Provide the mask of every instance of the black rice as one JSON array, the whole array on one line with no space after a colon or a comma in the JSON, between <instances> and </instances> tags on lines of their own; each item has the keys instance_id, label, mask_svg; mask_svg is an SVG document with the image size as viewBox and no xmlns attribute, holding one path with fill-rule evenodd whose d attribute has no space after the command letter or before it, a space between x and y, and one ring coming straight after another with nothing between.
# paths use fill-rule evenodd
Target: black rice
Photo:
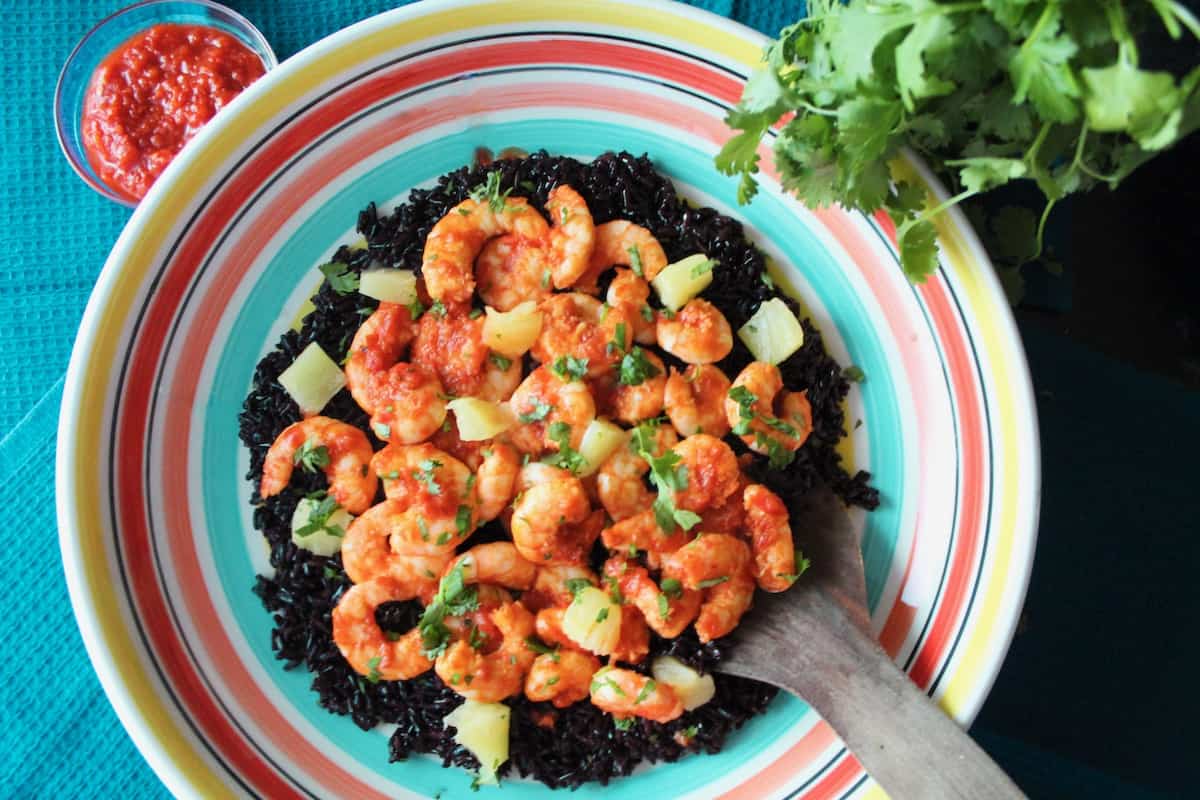
<instances>
[{"instance_id":1,"label":"black rice","mask_svg":"<svg viewBox=\"0 0 1200 800\"><path fill-rule=\"evenodd\" d=\"M764 278L764 255L744 238L740 223L711 209L691 207L646 156L610 152L587 164L542 152L527 158L459 169L441 178L435 188L412 190L407 202L385 216L372 203L360 213L357 228L367 241L367 249L341 248L333 259L356 273L375 263L420 271L423 244L431 226L496 169L503 187L540 209L552 187L568 183L582 194L597 223L626 218L651 229L672 261L700 251L719 262L705 297L719 307L737 330L766 299L780 295ZM324 709L350 717L364 730L382 723L397 725L388 745L391 761L403 760L413 753L434 753L446 765L478 768L476 759L456 744L441 720L462 700L431 673L411 681L373 683L353 671L332 642L331 611L349 585L338 555L327 559L293 545L289 522L298 499L325 486L325 476L297 471L289 488L272 499L255 498L253 522L269 543L274 577L259 576L254 590L274 619L272 649L288 670L303 666L313 674L312 687ZM663 726L636 719L628 730L618 730L611 717L583 701L563 710L519 697L512 700L511 760L504 766L553 786L573 787L629 773L640 760L673 761L690 752L718 752L731 732L765 708L776 692L771 686L717 674L715 700ZM867 473L847 474L834 447L846 433L841 403L849 388L840 366L825 352L819 332L804 319L805 346L779 366L789 389L806 389L813 408L813 433L788 469L774 470L757 454L748 470L791 505L818 484L828 484L847 502L874 509L879 499ZM358 293L340 294L326 280L313 299L315 310L305 318L302 329L284 334L275 349L260 361L240 417L240 438L250 451L249 479L257 486L266 450L285 426L300 419L299 411L276 378L310 342L316 341L334 359L344 358L355 329L376 304ZM691 630L674 641L652 637L651 656L669 653L705 671L720 661L725 642L701 644ZM344 389L322 412L360 427L379 448L364 414ZM408 631L420 609L410 602L381 606L376 618L385 630ZM718 365L731 377L753 358L736 338L732 354ZM504 536L500 527L492 523L474 534L473 543ZM738 453L749 452L737 437L727 439Z\"/></svg>"}]
</instances>

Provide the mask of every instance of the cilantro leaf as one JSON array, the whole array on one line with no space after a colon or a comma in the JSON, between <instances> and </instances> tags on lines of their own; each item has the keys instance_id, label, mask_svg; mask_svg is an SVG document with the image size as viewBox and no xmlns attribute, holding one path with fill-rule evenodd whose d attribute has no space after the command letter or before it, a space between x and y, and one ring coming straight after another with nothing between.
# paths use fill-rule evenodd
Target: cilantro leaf
<instances>
[{"instance_id":1,"label":"cilantro leaf","mask_svg":"<svg viewBox=\"0 0 1200 800\"><path fill-rule=\"evenodd\" d=\"M348 294L358 291L360 282L360 276L346 265L339 262L330 262L319 266L319 269L334 290L339 294Z\"/></svg>"},{"instance_id":2,"label":"cilantro leaf","mask_svg":"<svg viewBox=\"0 0 1200 800\"><path fill-rule=\"evenodd\" d=\"M331 461L327 446L317 444L315 439L309 438L293 454L293 464L301 467L306 472L314 473L329 466Z\"/></svg>"},{"instance_id":3,"label":"cilantro leaf","mask_svg":"<svg viewBox=\"0 0 1200 800\"><path fill-rule=\"evenodd\" d=\"M551 371L563 381L582 380L587 376L589 359L563 355L556 358L551 365Z\"/></svg>"},{"instance_id":4,"label":"cilantro leaf","mask_svg":"<svg viewBox=\"0 0 1200 800\"><path fill-rule=\"evenodd\" d=\"M464 578L464 566L460 563L442 578L434 598L426 608L417 626L422 639L422 651L428 658L434 658L444 652L450 641L450 630L444 624L445 617L460 616L479 609L477 586L466 584Z\"/></svg>"},{"instance_id":5,"label":"cilantro leaf","mask_svg":"<svg viewBox=\"0 0 1200 800\"><path fill-rule=\"evenodd\" d=\"M557 421L550 425L546 435L558 446L558 450L544 459L545 463L577 473L583 470L587 465L586 459L572 447L570 442L571 428L567 422Z\"/></svg>"},{"instance_id":6,"label":"cilantro leaf","mask_svg":"<svg viewBox=\"0 0 1200 800\"><path fill-rule=\"evenodd\" d=\"M551 405L543 402L539 400L535 400L533 408L527 412L519 414L518 418L520 422L527 424L544 420L555 408Z\"/></svg>"},{"instance_id":7,"label":"cilantro leaf","mask_svg":"<svg viewBox=\"0 0 1200 800\"><path fill-rule=\"evenodd\" d=\"M651 378L658 376L661 372L647 357L645 351L640 347L635 345L630 351L623 356L618 368L620 385L631 386L639 385Z\"/></svg>"}]
</instances>

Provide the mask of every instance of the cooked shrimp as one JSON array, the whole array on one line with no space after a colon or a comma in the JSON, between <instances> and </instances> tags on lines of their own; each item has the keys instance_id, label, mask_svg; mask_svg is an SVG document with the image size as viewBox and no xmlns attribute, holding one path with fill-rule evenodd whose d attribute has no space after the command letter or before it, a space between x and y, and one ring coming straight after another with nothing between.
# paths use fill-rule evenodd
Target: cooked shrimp
<instances>
[{"instance_id":1,"label":"cooked shrimp","mask_svg":"<svg viewBox=\"0 0 1200 800\"><path fill-rule=\"evenodd\" d=\"M539 564L576 564L584 562L604 523L604 513L598 510L593 512L585 489L577 478L566 478L538 484L524 491L514 504L511 526L512 539L518 550L525 558Z\"/></svg>"},{"instance_id":2,"label":"cooked shrimp","mask_svg":"<svg viewBox=\"0 0 1200 800\"><path fill-rule=\"evenodd\" d=\"M434 665L422 652L422 638L415 628L394 641L376 623L375 612L382 603L412 599L415 595L390 578L382 577L356 584L342 596L332 613L333 640L354 671L373 680L409 680L427 671Z\"/></svg>"},{"instance_id":3,"label":"cooked shrimp","mask_svg":"<svg viewBox=\"0 0 1200 800\"><path fill-rule=\"evenodd\" d=\"M704 643L728 634L733 630L752 603L755 586L750 548L744 541L731 535L706 533L663 558L663 578L678 580L687 589L703 589L705 594L695 626L700 639Z\"/></svg>"},{"instance_id":4,"label":"cooked shrimp","mask_svg":"<svg viewBox=\"0 0 1200 800\"><path fill-rule=\"evenodd\" d=\"M566 636L562 627L565 610L565 605L543 608L536 613L535 627L538 638L544 643L569 650L580 650L580 646Z\"/></svg>"},{"instance_id":5,"label":"cooked shrimp","mask_svg":"<svg viewBox=\"0 0 1200 800\"><path fill-rule=\"evenodd\" d=\"M654 495L645 484L644 478L649 470L649 463L635 452L631 442L628 446L618 447L602 465L597 474L597 493L600 501L612 519L616 521L624 520L649 508L654 500ZM666 425L658 425L654 430L654 456L659 456L677 444L678 440L673 429Z\"/></svg>"},{"instance_id":6,"label":"cooked shrimp","mask_svg":"<svg viewBox=\"0 0 1200 800\"><path fill-rule=\"evenodd\" d=\"M291 424L281 432L268 450L263 463L260 493L263 498L274 496L287 486L297 463L310 472L320 468L327 476L329 494L351 514L360 514L374 502L378 480L368 467L372 454L372 446L363 432L351 425L324 416L316 416Z\"/></svg>"},{"instance_id":7,"label":"cooked shrimp","mask_svg":"<svg viewBox=\"0 0 1200 800\"><path fill-rule=\"evenodd\" d=\"M591 678L602 667L599 659L587 652L576 650L566 650L559 652L539 655L534 661L525 682L525 696L533 702L551 701L557 708L564 708L589 697Z\"/></svg>"},{"instance_id":8,"label":"cooked shrimp","mask_svg":"<svg viewBox=\"0 0 1200 800\"><path fill-rule=\"evenodd\" d=\"M382 440L403 443L416 443L427 439L441 427L446 417L446 397L437 374L419 365L400 362L376 376L369 385L368 391L370 410L372 431Z\"/></svg>"},{"instance_id":9,"label":"cooked shrimp","mask_svg":"<svg viewBox=\"0 0 1200 800\"><path fill-rule=\"evenodd\" d=\"M501 198L500 203L465 200L440 219L429 232L423 251L422 273L430 296L446 304L469 302L475 287L474 264L486 241L497 236L511 233L525 239L542 240L548 235L548 227L544 219L522 198Z\"/></svg>"},{"instance_id":10,"label":"cooked shrimp","mask_svg":"<svg viewBox=\"0 0 1200 800\"><path fill-rule=\"evenodd\" d=\"M484 451L491 447L491 441L464 441L460 438L456 421L451 421L442 426L429 440L430 444L443 451L453 456L466 465L471 471L477 471L484 460Z\"/></svg>"},{"instance_id":11,"label":"cooked shrimp","mask_svg":"<svg viewBox=\"0 0 1200 800\"><path fill-rule=\"evenodd\" d=\"M678 584L672 587L672 591L666 592L655 583L645 568L618 555L608 559L603 567L606 580L615 580L623 598L639 612L647 625L664 638L676 638L696 619L702 600L702 592Z\"/></svg>"},{"instance_id":12,"label":"cooked shrimp","mask_svg":"<svg viewBox=\"0 0 1200 800\"><path fill-rule=\"evenodd\" d=\"M637 716L656 722L668 722L681 716L684 710L681 700L670 687L632 670L607 667L596 672L590 685L591 702L602 710L620 717Z\"/></svg>"},{"instance_id":13,"label":"cooked shrimp","mask_svg":"<svg viewBox=\"0 0 1200 800\"><path fill-rule=\"evenodd\" d=\"M633 424L659 416L664 409L664 394L667 381L666 368L659 357L639 347L634 347L621 363L620 377L613 393L611 406L613 415L626 423Z\"/></svg>"},{"instance_id":14,"label":"cooked shrimp","mask_svg":"<svg viewBox=\"0 0 1200 800\"><path fill-rule=\"evenodd\" d=\"M430 515L456 513L460 504L467 503L476 506L478 502L469 468L456 458L429 443L412 445L388 444L371 458L371 469L382 481L385 494L388 498L403 501L406 507L419 507Z\"/></svg>"},{"instance_id":15,"label":"cooked shrimp","mask_svg":"<svg viewBox=\"0 0 1200 800\"><path fill-rule=\"evenodd\" d=\"M615 220L595 227L595 242L591 262L587 270L576 283L577 290L592 293L597 292L597 280L606 270L614 265L630 266L635 274L650 281L667 265L667 257L660 244L650 231L627 220Z\"/></svg>"},{"instance_id":16,"label":"cooked shrimp","mask_svg":"<svg viewBox=\"0 0 1200 800\"><path fill-rule=\"evenodd\" d=\"M446 574L461 565L463 581L468 584L478 583L491 584L518 590L529 590L534 584L537 571L537 566L523 558L511 542L501 541L477 545L456 557L446 568Z\"/></svg>"},{"instance_id":17,"label":"cooked shrimp","mask_svg":"<svg viewBox=\"0 0 1200 800\"><path fill-rule=\"evenodd\" d=\"M357 584L379 577L389 577L426 603L436 590L440 576L451 558L452 552L421 554L393 551L390 542L392 514L398 513L396 507L382 508L386 503L372 508L352 522L344 535L341 551L343 566L348 577Z\"/></svg>"},{"instance_id":18,"label":"cooked shrimp","mask_svg":"<svg viewBox=\"0 0 1200 800\"><path fill-rule=\"evenodd\" d=\"M657 345L655 318L654 313L648 303L650 291L649 283L629 269L618 269L606 293L606 300L609 305L615 307L623 307L628 313L634 325L634 338L637 343L645 345Z\"/></svg>"},{"instance_id":19,"label":"cooked shrimp","mask_svg":"<svg viewBox=\"0 0 1200 800\"><path fill-rule=\"evenodd\" d=\"M469 396L478 394L483 381L489 352L483 341L483 316L470 317L469 308L465 304L447 307L441 314L431 311L423 315L417 323L417 333L412 345L410 356L411 361L435 373L448 393L454 396Z\"/></svg>"},{"instance_id":20,"label":"cooked shrimp","mask_svg":"<svg viewBox=\"0 0 1200 800\"><path fill-rule=\"evenodd\" d=\"M508 401L521 382L523 375L523 366L520 359L509 359L506 366L502 366L490 355L485 366L481 381L476 391L476 396L495 403Z\"/></svg>"},{"instance_id":21,"label":"cooked shrimp","mask_svg":"<svg viewBox=\"0 0 1200 800\"><path fill-rule=\"evenodd\" d=\"M476 473L476 487L479 504L478 514L480 521L488 521L496 518L515 496L517 478L521 469L520 457L516 449L509 444L498 442L492 444L483 451L483 460Z\"/></svg>"},{"instance_id":22,"label":"cooked shrimp","mask_svg":"<svg viewBox=\"0 0 1200 800\"><path fill-rule=\"evenodd\" d=\"M649 629L645 618L638 608L622 605L621 610L622 614L619 639L611 654L611 660L634 664L641 663L649 652Z\"/></svg>"},{"instance_id":23,"label":"cooked shrimp","mask_svg":"<svg viewBox=\"0 0 1200 800\"><path fill-rule=\"evenodd\" d=\"M670 534L663 531L657 524L654 511L648 509L615 523L603 530L601 536L604 546L612 551L627 552L645 551L655 563L659 557L675 550L687 543L691 538L691 534L678 525Z\"/></svg>"},{"instance_id":24,"label":"cooked shrimp","mask_svg":"<svg viewBox=\"0 0 1200 800\"><path fill-rule=\"evenodd\" d=\"M731 352L733 345L732 329L721 311L707 301L700 298L694 298L673 315L658 314L656 326L656 335L659 346L688 364L705 364L717 362L724 358Z\"/></svg>"},{"instance_id":25,"label":"cooked shrimp","mask_svg":"<svg viewBox=\"0 0 1200 800\"><path fill-rule=\"evenodd\" d=\"M508 311L527 301L540 302L552 293L552 273L548 264L547 251L542 241L524 239L511 234L489 240L474 263L478 292L485 303L501 311Z\"/></svg>"},{"instance_id":26,"label":"cooked shrimp","mask_svg":"<svg viewBox=\"0 0 1200 800\"><path fill-rule=\"evenodd\" d=\"M731 430L725 412L725 399L731 384L729 380L718 367L708 364L690 366L682 373L672 369L664 390L664 408L672 424L681 435L688 436L698 433L706 433L721 439Z\"/></svg>"},{"instance_id":27,"label":"cooked shrimp","mask_svg":"<svg viewBox=\"0 0 1200 800\"><path fill-rule=\"evenodd\" d=\"M625 308L603 306L598 299L576 292L555 294L540 305L543 321L541 331L531 350L533 356L545 366L561 356L570 356L587 360L587 375L596 377L614 368L631 346L634 325Z\"/></svg>"},{"instance_id":28,"label":"cooked shrimp","mask_svg":"<svg viewBox=\"0 0 1200 800\"><path fill-rule=\"evenodd\" d=\"M735 379L724 403L727 420L750 448L762 454L770 455L773 448L781 447L787 451L795 451L806 441L812 430L812 410L805 392L784 392L782 377L777 367L768 363L755 361L747 365Z\"/></svg>"},{"instance_id":29,"label":"cooked shrimp","mask_svg":"<svg viewBox=\"0 0 1200 800\"><path fill-rule=\"evenodd\" d=\"M574 564L565 565L544 565L539 567L532 590L522 595L521 602L531 609L537 611L549 607L564 607L572 601L573 595L568 585L568 581L583 580L593 585L598 585L598 579L595 573L586 566Z\"/></svg>"},{"instance_id":30,"label":"cooked shrimp","mask_svg":"<svg viewBox=\"0 0 1200 800\"><path fill-rule=\"evenodd\" d=\"M557 428L555 423L565 423L569 428L569 440L571 447L578 449L588 423L595 417L595 405L587 385L579 381L563 381L544 364L528 375L517 388L508 402L512 411L523 424L509 432L510 441L524 452L537 455L548 449L559 450L559 444L551 434Z\"/></svg>"},{"instance_id":31,"label":"cooked shrimp","mask_svg":"<svg viewBox=\"0 0 1200 800\"><path fill-rule=\"evenodd\" d=\"M546 207L551 219L551 229L549 235L549 258L554 287L564 289L572 285L589 267L594 247L595 234L592 216L583 198L572 187L561 185L554 188L549 194Z\"/></svg>"},{"instance_id":32,"label":"cooked shrimp","mask_svg":"<svg viewBox=\"0 0 1200 800\"><path fill-rule=\"evenodd\" d=\"M386 371L399 361L406 348L416 335L416 329L409 309L403 305L383 302L358 328L352 340L344 368L348 388L357 404L368 413L373 413L374 400L370 388L376 376Z\"/></svg>"},{"instance_id":33,"label":"cooked shrimp","mask_svg":"<svg viewBox=\"0 0 1200 800\"><path fill-rule=\"evenodd\" d=\"M738 488L726 498L724 502L710 507L700 512L701 520L696 530L712 533L726 533L740 536L743 532L745 525L745 509L743 503L743 492L747 482L744 474L738 474Z\"/></svg>"},{"instance_id":34,"label":"cooked shrimp","mask_svg":"<svg viewBox=\"0 0 1200 800\"><path fill-rule=\"evenodd\" d=\"M698 513L720 505L739 487L740 471L737 459L731 448L721 440L709 434L695 434L680 441L673 449L680 457L680 464L686 471L686 486L674 494L676 507Z\"/></svg>"},{"instance_id":35,"label":"cooked shrimp","mask_svg":"<svg viewBox=\"0 0 1200 800\"><path fill-rule=\"evenodd\" d=\"M755 576L759 587L770 592L780 592L789 588L796 579L796 564L794 542L788 519L788 511L780 498L764 486L753 484L746 488L743 496L746 515L746 532L749 536L754 562Z\"/></svg>"},{"instance_id":36,"label":"cooked shrimp","mask_svg":"<svg viewBox=\"0 0 1200 800\"><path fill-rule=\"evenodd\" d=\"M435 661L435 671L446 685L460 695L481 702L498 702L521 691L525 676L536 655L526 647L525 639L533 635L535 628L534 616L517 601L501 605L490 613L490 619L502 637L499 647L493 651L477 650L467 641L461 639L452 643Z\"/></svg>"},{"instance_id":37,"label":"cooked shrimp","mask_svg":"<svg viewBox=\"0 0 1200 800\"><path fill-rule=\"evenodd\" d=\"M538 461L532 461L521 466L517 479L517 492L523 492L536 485L553 481L575 479L574 475L568 470Z\"/></svg>"}]
</instances>

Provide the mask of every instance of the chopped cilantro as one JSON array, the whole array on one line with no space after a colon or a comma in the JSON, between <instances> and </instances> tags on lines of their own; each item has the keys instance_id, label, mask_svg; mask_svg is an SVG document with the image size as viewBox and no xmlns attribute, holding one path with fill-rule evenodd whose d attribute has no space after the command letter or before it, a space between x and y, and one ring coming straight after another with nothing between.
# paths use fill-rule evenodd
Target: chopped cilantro
<instances>
[{"instance_id":1,"label":"chopped cilantro","mask_svg":"<svg viewBox=\"0 0 1200 800\"><path fill-rule=\"evenodd\" d=\"M535 400L532 410L519 414L518 418L520 422L527 424L544 420L554 409L552 405L543 402L539 400Z\"/></svg>"},{"instance_id":2,"label":"chopped cilantro","mask_svg":"<svg viewBox=\"0 0 1200 800\"><path fill-rule=\"evenodd\" d=\"M550 286L552 274L550 268L545 268L542 273L540 281L540 284L543 289L549 288Z\"/></svg>"},{"instance_id":3,"label":"chopped cilantro","mask_svg":"<svg viewBox=\"0 0 1200 800\"><path fill-rule=\"evenodd\" d=\"M448 543L454 536L448 531L444 531L437 536L436 544L440 546Z\"/></svg>"},{"instance_id":4,"label":"chopped cilantro","mask_svg":"<svg viewBox=\"0 0 1200 800\"><path fill-rule=\"evenodd\" d=\"M434 300L429 309L430 313L431 313L438 317L444 318L447 313L447 309L441 300Z\"/></svg>"},{"instance_id":5,"label":"chopped cilantro","mask_svg":"<svg viewBox=\"0 0 1200 800\"><path fill-rule=\"evenodd\" d=\"M502 371L506 371L512 367L512 360L498 353L493 352L489 354L489 358L496 367Z\"/></svg>"},{"instance_id":6,"label":"chopped cilantro","mask_svg":"<svg viewBox=\"0 0 1200 800\"><path fill-rule=\"evenodd\" d=\"M760 274L760 278L763 284L773 291L776 287L776 284L770 274L765 270Z\"/></svg>"},{"instance_id":7,"label":"chopped cilantro","mask_svg":"<svg viewBox=\"0 0 1200 800\"><path fill-rule=\"evenodd\" d=\"M444 576L432 601L426 608L418 624L418 629L422 639L422 650L427 657L434 658L444 652L450 641L450 632L443 622L447 616L459 616L479 609L477 586L466 584L464 578L464 566L460 563Z\"/></svg>"},{"instance_id":8,"label":"chopped cilantro","mask_svg":"<svg viewBox=\"0 0 1200 800\"><path fill-rule=\"evenodd\" d=\"M642 305L640 309L640 316L647 322L654 322L654 310L648 305Z\"/></svg>"},{"instance_id":9,"label":"chopped cilantro","mask_svg":"<svg viewBox=\"0 0 1200 800\"><path fill-rule=\"evenodd\" d=\"M586 377L588 369L588 359L562 355L556 358L551 365L551 371L564 381L582 380Z\"/></svg>"},{"instance_id":10,"label":"chopped cilantro","mask_svg":"<svg viewBox=\"0 0 1200 800\"><path fill-rule=\"evenodd\" d=\"M293 454L293 464L298 465L307 472L314 473L329 466L331 461L327 446L317 444L316 440L309 438Z\"/></svg>"},{"instance_id":11,"label":"chopped cilantro","mask_svg":"<svg viewBox=\"0 0 1200 800\"><path fill-rule=\"evenodd\" d=\"M639 385L647 380L660 374L660 370L647 358L644 350L640 347L635 345L630 351L623 356L619 366L619 381L620 385L633 386Z\"/></svg>"},{"instance_id":12,"label":"chopped cilantro","mask_svg":"<svg viewBox=\"0 0 1200 800\"><path fill-rule=\"evenodd\" d=\"M680 597L683 589L682 584L679 580L672 578L664 578L661 582L660 587L663 594L674 599Z\"/></svg>"},{"instance_id":13,"label":"chopped cilantro","mask_svg":"<svg viewBox=\"0 0 1200 800\"><path fill-rule=\"evenodd\" d=\"M374 684L378 683L381 680L382 676L378 668L381 662L381 657L377 656L368 660L367 664L369 671L366 677L368 681Z\"/></svg>"},{"instance_id":14,"label":"chopped cilantro","mask_svg":"<svg viewBox=\"0 0 1200 800\"><path fill-rule=\"evenodd\" d=\"M471 509L468 505L460 504L457 509L455 520L456 528L460 537L464 537L471 531L472 515Z\"/></svg>"},{"instance_id":15,"label":"chopped cilantro","mask_svg":"<svg viewBox=\"0 0 1200 800\"><path fill-rule=\"evenodd\" d=\"M657 687L656 683L654 679L648 679L635 698L635 704L639 704L647 700Z\"/></svg>"},{"instance_id":16,"label":"chopped cilantro","mask_svg":"<svg viewBox=\"0 0 1200 800\"><path fill-rule=\"evenodd\" d=\"M407 307L413 320L416 321L425 313L426 308L420 300L419 298L414 298L412 302Z\"/></svg>"},{"instance_id":17,"label":"chopped cilantro","mask_svg":"<svg viewBox=\"0 0 1200 800\"><path fill-rule=\"evenodd\" d=\"M626 331L626 323L620 322L615 325L613 339L606 345L606 353L611 356L617 353L622 353L625 351Z\"/></svg>"},{"instance_id":18,"label":"chopped cilantro","mask_svg":"<svg viewBox=\"0 0 1200 800\"><path fill-rule=\"evenodd\" d=\"M334 536L340 537L344 535L344 531L340 526L329 523L329 519L340 507L333 497L325 494L311 510L306 524L295 530L295 535L302 538L322 531ZM309 499L318 499L311 495Z\"/></svg>"},{"instance_id":19,"label":"chopped cilantro","mask_svg":"<svg viewBox=\"0 0 1200 800\"><path fill-rule=\"evenodd\" d=\"M669 618L670 614L670 606L668 598L665 594L659 593L656 598L659 617L665 620Z\"/></svg>"},{"instance_id":20,"label":"chopped cilantro","mask_svg":"<svg viewBox=\"0 0 1200 800\"><path fill-rule=\"evenodd\" d=\"M472 308L468 315L468 318L473 320L483 316L484 313L482 309L476 308Z\"/></svg>"},{"instance_id":21,"label":"chopped cilantro","mask_svg":"<svg viewBox=\"0 0 1200 800\"><path fill-rule=\"evenodd\" d=\"M379 438L385 440L390 439L390 425L382 423L378 423L372 422L372 429Z\"/></svg>"},{"instance_id":22,"label":"chopped cilantro","mask_svg":"<svg viewBox=\"0 0 1200 800\"><path fill-rule=\"evenodd\" d=\"M556 685L559 681L560 677L556 675L548 679L545 684L548 687Z\"/></svg>"},{"instance_id":23,"label":"chopped cilantro","mask_svg":"<svg viewBox=\"0 0 1200 800\"><path fill-rule=\"evenodd\" d=\"M729 576L719 576L719 577L698 582L696 586L700 589L710 588L726 582L729 580Z\"/></svg>"},{"instance_id":24,"label":"chopped cilantro","mask_svg":"<svg viewBox=\"0 0 1200 800\"><path fill-rule=\"evenodd\" d=\"M622 731L627 731L631 729L634 721L632 717L613 717L615 729Z\"/></svg>"},{"instance_id":25,"label":"chopped cilantro","mask_svg":"<svg viewBox=\"0 0 1200 800\"><path fill-rule=\"evenodd\" d=\"M339 294L349 294L355 292L359 289L360 279L359 275L351 270L347 265L336 262L330 262L319 267L320 272L324 275L331 287Z\"/></svg>"},{"instance_id":26,"label":"chopped cilantro","mask_svg":"<svg viewBox=\"0 0 1200 800\"><path fill-rule=\"evenodd\" d=\"M577 473L587 466L587 460L570 445L571 427L566 423L558 420L550 425L547 434L551 440L557 444L559 449L545 459L545 463Z\"/></svg>"},{"instance_id":27,"label":"chopped cilantro","mask_svg":"<svg viewBox=\"0 0 1200 800\"><path fill-rule=\"evenodd\" d=\"M842 370L842 375L848 380L857 383L861 383L865 380L866 376L863 370L858 365L851 365Z\"/></svg>"},{"instance_id":28,"label":"chopped cilantro","mask_svg":"<svg viewBox=\"0 0 1200 800\"><path fill-rule=\"evenodd\" d=\"M595 622L598 623L605 621L609 615L609 607L605 606L599 610L595 619Z\"/></svg>"},{"instance_id":29,"label":"chopped cilantro","mask_svg":"<svg viewBox=\"0 0 1200 800\"><path fill-rule=\"evenodd\" d=\"M690 276L693 280L703 275L712 271L717 262L711 259L705 259L692 267L690 271Z\"/></svg>"},{"instance_id":30,"label":"chopped cilantro","mask_svg":"<svg viewBox=\"0 0 1200 800\"><path fill-rule=\"evenodd\" d=\"M429 495L437 496L442 493L442 488L435 478L435 471L443 466L442 462L435 459L424 459L418 463L418 469L412 472L412 477L420 483L424 484Z\"/></svg>"},{"instance_id":31,"label":"chopped cilantro","mask_svg":"<svg viewBox=\"0 0 1200 800\"><path fill-rule=\"evenodd\" d=\"M504 209L511 189L501 190L501 175L499 171L493 170L488 173L483 184L478 185L469 192L469 197L479 203L486 203L493 213L501 213Z\"/></svg>"},{"instance_id":32,"label":"chopped cilantro","mask_svg":"<svg viewBox=\"0 0 1200 800\"><path fill-rule=\"evenodd\" d=\"M593 585L587 578L569 578L564 583L565 588L576 598L582 590Z\"/></svg>"},{"instance_id":33,"label":"chopped cilantro","mask_svg":"<svg viewBox=\"0 0 1200 800\"><path fill-rule=\"evenodd\" d=\"M644 267L640 253L636 245L628 247L627 252L630 259L630 265L632 270L637 277L644 277Z\"/></svg>"}]
</instances>

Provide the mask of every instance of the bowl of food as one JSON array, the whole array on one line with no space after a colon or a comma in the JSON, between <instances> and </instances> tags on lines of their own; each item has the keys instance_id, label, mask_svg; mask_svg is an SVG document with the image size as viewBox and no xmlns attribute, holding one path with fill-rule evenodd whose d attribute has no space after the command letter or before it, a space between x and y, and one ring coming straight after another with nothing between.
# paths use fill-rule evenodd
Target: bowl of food
<instances>
[{"instance_id":1,"label":"bowl of food","mask_svg":"<svg viewBox=\"0 0 1200 800\"><path fill-rule=\"evenodd\" d=\"M1031 563L1037 507L1037 436L1024 358L1003 294L969 226L954 214L941 223L939 272L915 287L900 272L891 222L838 209L807 210L781 190L768 161L759 198L744 208L712 159L729 133L722 120L762 50L760 35L702 11L671 4L564 4L543 15L506 3L441 2L400 9L338 32L275 69L201 132L141 203L109 259L84 318L68 378L59 441L58 500L63 555L80 632L112 704L153 768L176 795L455 796L498 779L532 798L573 786L619 796L865 796L877 790L834 734L803 702L712 670L756 596L804 581L804 556L790 546L790 509L814 486L831 485L860 529L874 631L887 651L953 717L967 725L985 698L1011 637ZM934 197L942 191L915 161L903 168Z\"/></svg>"},{"instance_id":2,"label":"bowl of food","mask_svg":"<svg viewBox=\"0 0 1200 800\"><path fill-rule=\"evenodd\" d=\"M135 206L178 152L214 115L278 62L262 34L242 15L212 0L145 0L107 16L84 36L65 62L56 87L54 109L56 132L61 149L76 173L97 192L127 206Z\"/></svg>"}]
</instances>

